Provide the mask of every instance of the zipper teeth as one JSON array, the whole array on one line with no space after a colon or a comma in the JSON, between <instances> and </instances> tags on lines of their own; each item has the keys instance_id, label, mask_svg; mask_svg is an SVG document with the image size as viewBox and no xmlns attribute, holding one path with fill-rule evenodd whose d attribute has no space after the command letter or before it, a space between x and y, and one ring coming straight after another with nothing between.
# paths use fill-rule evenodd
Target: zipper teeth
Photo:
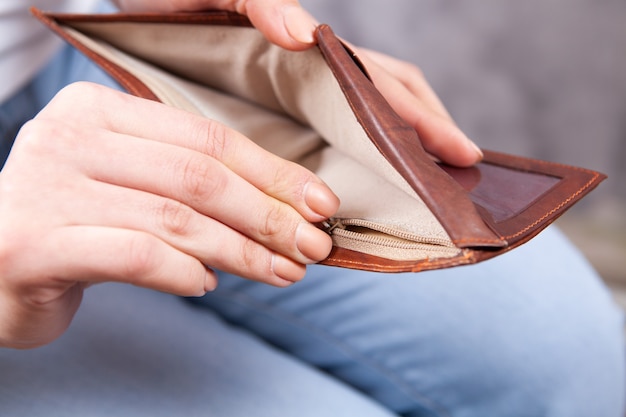
<instances>
[{"instance_id":1,"label":"zipper teeth","mask_svg":"<svg viewBox=\"0 0 626 417\"><path fill-rule=\"evenodd\" d=\"M360 241L365 243L397 249L410 250L433 251L439 252L444 248L448 248L453 249L448 246L433 245L431 244L415 242L404 242L378 236L371 236L343 229L334 229L333 234L337 236L355 241Z\"/></svg>"},{"instance_id":2,"label":"zipper teeth","mask_svg":"<svg viewBox=\"0 0 626 417\"><path fill-rule=\"evenodd\" d=\"M424 249L441 250L441 247L445 247L456 248L450 242L444 239L432 238L426 238L409 233L396 230L396 229L365 220L359 219L333 219L328 221L330 228L329 233L338 235L343 237L399 249ZM409 242L400 242L396 240L379 236L373 236L345 229L345 226L353 226L364 227L408 241ZM432 245L436 245L440 248L433 248Z\"/></svg>"}]
</instances>

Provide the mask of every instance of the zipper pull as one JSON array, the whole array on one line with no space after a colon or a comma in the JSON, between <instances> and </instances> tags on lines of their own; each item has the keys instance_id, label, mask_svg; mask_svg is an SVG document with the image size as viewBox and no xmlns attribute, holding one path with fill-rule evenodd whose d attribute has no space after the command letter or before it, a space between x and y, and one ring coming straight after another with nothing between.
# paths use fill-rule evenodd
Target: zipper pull
<instances>
[{"instance_id":1,"label":"zipper pull","mask_svg":"<svg viewBox=\"0 0 626 417\"><path fill-rule=\"evenodd\" d=\"M346 228L341 221L341 220L333 218L330 218L326 220L321 222L322 229L327 233L332 236L334 230L337 228L344 229Z\"/></svg>"}]
</instances>

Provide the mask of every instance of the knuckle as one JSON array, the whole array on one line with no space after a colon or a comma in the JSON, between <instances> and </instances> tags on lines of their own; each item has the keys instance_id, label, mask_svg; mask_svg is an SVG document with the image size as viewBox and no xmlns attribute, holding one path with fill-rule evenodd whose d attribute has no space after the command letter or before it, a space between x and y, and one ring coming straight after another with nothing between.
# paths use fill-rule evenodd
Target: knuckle
<instances>
[{"instance_id":1,"label":"knuckle","mask_svg":"<svg viewBox=\"0 0 626 417\"><path fill-rule=\"evenodd\" d=\"M303 190L305 184L313 180L313 176L309 171L297 164L289 161L281 161L282 163L277 164L272 176L272 183L267 185L268 188L276 191L293 189L295 187L298 189Z\"/></svg>"},{"instance_id":2,"label":"knuckle","mask_svg":"<svg viewBox=\"0 0 626 417\"><path fill-rule=\"evenodd\" d=\"M257 266L259 262L258 249L258 244L250 239L244 239L239 255L239 263L241 267L245 271L253 271L257 272Z\"/></svg>"},{"instance_id":3,"label":"knuckle","mask_svg":"<svg viewBox=\"0 0 626 417\"><path fill-rule=\"evenodd\" d=\"M75 105L78 101L82 109L101 108L103 98L106 97L108 90L104 87L94 83L80 81L68 85L62 88L55 96L52 101L52 103L69 101Z\"/></svg>"},{"instance_id":4,"label":"knuckle","mask_svg":"<svg viewBox=\"0 0 626 417\"><path fill-rule=\"evenodd\" d=\"M204 142L201 148L205 153L220 161L224 160L230 136L230 132L226 126L216 121L210 121L207 125L206 120L203 124L202 122L199 127L204 133L198 136L202 137Z\"/></svg>"},{"instance_id":5,"label":"knuckle","mask_svg":"<svg viewBox=\"0 0 626 417\"><path fill-rule=\"evenodd\" d=\"M281 235L285 229L285 223L290 217L282 204L273 204L263 215L262 221L260 223L261 226L259 232L264 240L272 240Z\"/></svg>"},{"instance_id":6,"label":"knuckle","mask_svg":"<svg viewBox=\"0 0 626 417\"><path fill-rule=\"evenodd\" d=\"M297 209L304 199L304 194L307 184L313 182L318 182L319 178L309 170L291 161L282 160L278 163L268 164L266 168L268 172L261 178L257 180L257 184L260 189Z\"/></svg>"},{"instance_id":7,"label":"knuckle","mask_svg":"<svg viewBox=\"0 0 626 417\"><path fill-rule=\"evenodd\" d=\"M28 150L36 150L40 149L40 144L44 146L47 141L42 139L46 136L54 135L55 128L55 124L37 119L33 119L23 124L15 139L12 150L12 157L18 152ZM45 128L49 125L49 129Z\"/></svg>"},{"instance_id":8,"label":"knuckle","mask_svg":"<svg viewBox=\"0 0 626 417\"><path fill-rule=\"evenodd\" d=\"M122 98L121 94L102 86L87 82L76 82L61 89L44 109L33 119L24 124L17 135L14 146L18 149L28 150L29 153L38 152L48 154L60 154L74 148L84 146L85 138L91 138L100 131L95 126L103 121L98 122L99 115L103 114L102 108L113 107L118 105L102 105L105 101L109 100L116 94ZM87 135L86 127L90 131Z\"/></svg>"},{"instance_id":9,"label":"knuckle","mask_svg":"<svg viewBox=\"0 0 626 417\"><path fill-rule=\"evenodd\" d=\"M193 212L189 207L178 201L167 199L158 207L158 218L160 219L161 225L167 234L182 236L188 233L193 214Z\"/></svg>"},{"instance_id":10,"label":"knuckle","mask_svg":"<svg viewBox=\"0 0 626 417\"><path fill-rule=\"evenodd\" d=\"M157 241L147 234L141 233L136 233L127 241L126 256L124 271L126 277L136 283L142 281L154 272L157 266L158 252Z\"/></svg>"},{"instance_id":11,"label":"knuckle","mask_svg":"<svg viewBox=\"0 0 626 417\"><path fill-rule=\"evenodd\" d=\"M33 119L24 124L16 138L13 147L15 154L40 155L50 156L65 152L69 148L74 147L78 133L75 128L69 124L59 120L51 119Z\"/></svg>"},{"instance_id":12,"label":"knuckle","mask_svg":"<svg viewBox=\"0 0 626 417\"><path fill-rule=\"evenodd\" d=\"M54 118L67 121L72 121L73 124L107 126L111 123L107 109L120 109L130 108L137 98L132 96L98 84L84 81L79 81L66 86L58 92L40 114L44 117Z\"/></svg>"},{"instance_id":13,"label":"knuckle","mask_svg":"<svg viewBox=\"0 0 626 417\"><path fill-rule=\"evenodd\" d=\"M207 200L223 194L228 186L228 178L222 170L216 168L216 166L206 161L202 161L197 158L191 158L185 164L182 170L181 184L183 192L189 201L202 203Z\"/></svg>"}]
</instances>

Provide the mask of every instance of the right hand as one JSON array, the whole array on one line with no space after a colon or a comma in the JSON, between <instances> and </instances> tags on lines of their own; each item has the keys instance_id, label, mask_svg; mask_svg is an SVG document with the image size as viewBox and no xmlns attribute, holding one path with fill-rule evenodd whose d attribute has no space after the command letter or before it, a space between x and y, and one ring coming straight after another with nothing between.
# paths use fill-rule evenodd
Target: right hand
<instances>
[{"instance_id":1,"label":"right hand","mask_svg":"<svg viewBox=\"0 0 626 417\"><path fill-rule=\"evenodd\" d=\"M418 67L412 64L372 50L352 47L364 64L374 83L396 112L417 131L426 151L438 159L454 166L467 167L478 163L483 157L482 151L465 134L456 124ZM113 0L124 12L189 12L213 9L227 10L245 14L251 22L267 39L283 48L291 50L301 50L311 48L315 42L314 31L319 22L296 0Z\"/></svg>"},{"instance_id":2,"label":"right hand","mask_svg":"<svg viewBox=\"0 0 626 417\"><path fill-rule=\"evenodd\" d=\"M369 49L353 47L364 64L373 82L395 111L401 117L416 130L426 151L438 159L454 166L467 167L474 165L482 160L483 154L476 144L468 138L465 134L456 124L451 116L418 67L412 64Z\"/></svg>"},{"instance_id":3,"label":"right hand","mask_svg":"<svg viewBox=\"0 0 626 417\"><path fill-rule=\"evenodd\" d=\"M64 331L80 303L83 288L95 282L118 281L185 296L200 295L216 287L216 277L210 267L276 286L286 286L303 278L306 265L326 258L331 248L331 238L311 224L333 215L340 202L321 180L304 168L270 154L240 134L216 122L162 105L92 84L78 83L63 89L36 118L24 126L0 175L0 346L30 347L49 342Z\"/></svg>"}]
</instances>

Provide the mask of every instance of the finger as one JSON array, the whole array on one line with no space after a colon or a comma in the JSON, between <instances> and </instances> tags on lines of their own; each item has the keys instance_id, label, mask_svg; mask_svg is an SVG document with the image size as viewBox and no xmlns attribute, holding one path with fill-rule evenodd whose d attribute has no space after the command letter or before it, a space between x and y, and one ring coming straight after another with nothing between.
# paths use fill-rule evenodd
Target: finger
<instances>
[{"instance_id":1,"label":"finger","mask_svg":"<svg viewBox=\"0 0 626 417\"><path fill-rule=\"evenodd\" d=\"M151 194L103 183L94 183L80 210L80 218L76 221L86 225L96 225L141 231L153 235L174 248L198 259L205 265L246 278L278 286L283 286L302 279L305 272L305 266L270 250L240 233L209 217L202 215L188 206L177 201ZM100 210L96 208L106 206L116 208L111 210Z\"/></svg>"},{"instance_id":2,"label":"finger","mask_svg":"<svg viewBox=\"0 0 626 417\"><path fill-rule=\"evenodd\" d=\"M358 48L359 52L363 54L370 60L376 63L378 67L384 68L388 73L399 81L411 93L426 104L427 107L444 117L452 121L451 116L418 67L405 61L400 60L385 54L376 51L363 48Z\"/></svg>"},{"instance_id":3,"label":"finger","mask_svg":"<svg viewBox=\"0 0 626 417\"><path fill-rule=\"evenodd\" d=\"M99 152L75 150L67 150L68 155L73 152L74 164L82 164L82 171L96 180L162 196L183 203L201 214L214 219L299 263L312 263L326 258L331 248L331 239L327 234L305 221L294 208L266 194L236 174L216 159L200 153L172 145L104 131L101 138L97 138Z\"/></svg>"},{"instance_id":4,"label":"finger","mask_svg":"<svg viewBox=\"0 0 626 417\"><path fill-rule=\"evenodd\" d=\"M316 20L295 0L266 0L262 1L254 0L149 0L138 1L117 0L118 4L123 10L137 12L144 11L166 12L179 11L195 11L215 9L234 11L248 16L253 25L261 31L268 40L284 48L292 50L301 50L312 46L315 42L313 33L317 24Z\"/></svg>"},{"instance_id":5,"label":"finger","mask_svg":"<svg viewBox=\"0 0 626 417\"><path fill-rule=\"evenodd\" d=\"M216 276L212 271L208 271L198 260L173 248L150 234L136 231L95 226L70 226L56 229L42 237L35 255L40 266L54 279L92 283L110 281L122 282L183 296L197 296L213 289L217 285ZM66 257L58 256L59 253L72 254Z\"/></svg>"},{"instance_id":6,"label":"finger","mask_svg":"<svg viewBox=\"0 0 626 417\"><path fill-rule=\"evenodd\" d=\"M284 48L292 50L302 50L312 46L315 42L314 30L319 24L306 10L302 8L298 1L280 0L270 0L262 2L251 0L245 1L237 2L239 6L236 11L240 13L245 14L249 17L254 26L262 32L268 40Z\"/></svg>"},{"instance_id":7,"label":"finger","mask_svg":"<svg viewBox=\"0 0 626 417\"><path fill-rule=\"evenodd\" d=\"M458 166L470 166L482 160L482 151L458 128L425 80L419 82L420 76L415 73L411 76L404 76L404 83L377 62L369 58L366 53L363 60L374 83L395 111L408 123L415 128L426 150L443 161ZM400 70L391 65L392 71ZM410 88L405 84L410 84Z\"/></svg>"},{"instance_id":8,"label":"finger","mask_svg":"<svg viewBox=\"0 0 626 417\"><path fill-rule=\"evenodd\" d=\"M45 121L29 124L30 129L56 132L54 146L50 142L40 144L36 151L44 158L54 157L62 168L71 167L95 180L164 197L185 204L202 215L216 220L257 242L301 264L319 261L327 257L332 245L330 237L325 233L304 220L300 214L291 206L266 194L236 174L214 158L195 151L165 143L138 138L91 127L78 129L58 122ZM86 204L93 199L98 199L99 193L79 184L75 179L67 185L69 206L54 211L68 213L66 218L75 219L77 197ZM101 212L102 207L83 208L83 212ZM89 147L81 146L85 136L89 137ZM125 201L118 199L122 207ZM75 178L70 171L67 176Z\"/></svg>"},{"instance_id":9,"label":"finger","mask_svg":"<svg viewBox=\"0 0 626 417\"><path fill-rule=\"evenodd\" d=\"M339 201L335 194L316 176L306 169L294 163L282 159L266 151L239 133L216 122L158 103L134 97L96 85L79 83L62 90L55 100L67 100L73 104L71 108L56 107L52 106L46 108L38 117L62 120L71 120L77 118L73 109L77 105L94 111L85 111L89 118L76 121L82 124L86 123L106 127L116 132L166 143L194 150L213 157L263 192L292 206L308 221L317 222L332 216L339 207ZM103 112L102 108L117 109L113 112Z\"/></svg>"}]
</instances>

